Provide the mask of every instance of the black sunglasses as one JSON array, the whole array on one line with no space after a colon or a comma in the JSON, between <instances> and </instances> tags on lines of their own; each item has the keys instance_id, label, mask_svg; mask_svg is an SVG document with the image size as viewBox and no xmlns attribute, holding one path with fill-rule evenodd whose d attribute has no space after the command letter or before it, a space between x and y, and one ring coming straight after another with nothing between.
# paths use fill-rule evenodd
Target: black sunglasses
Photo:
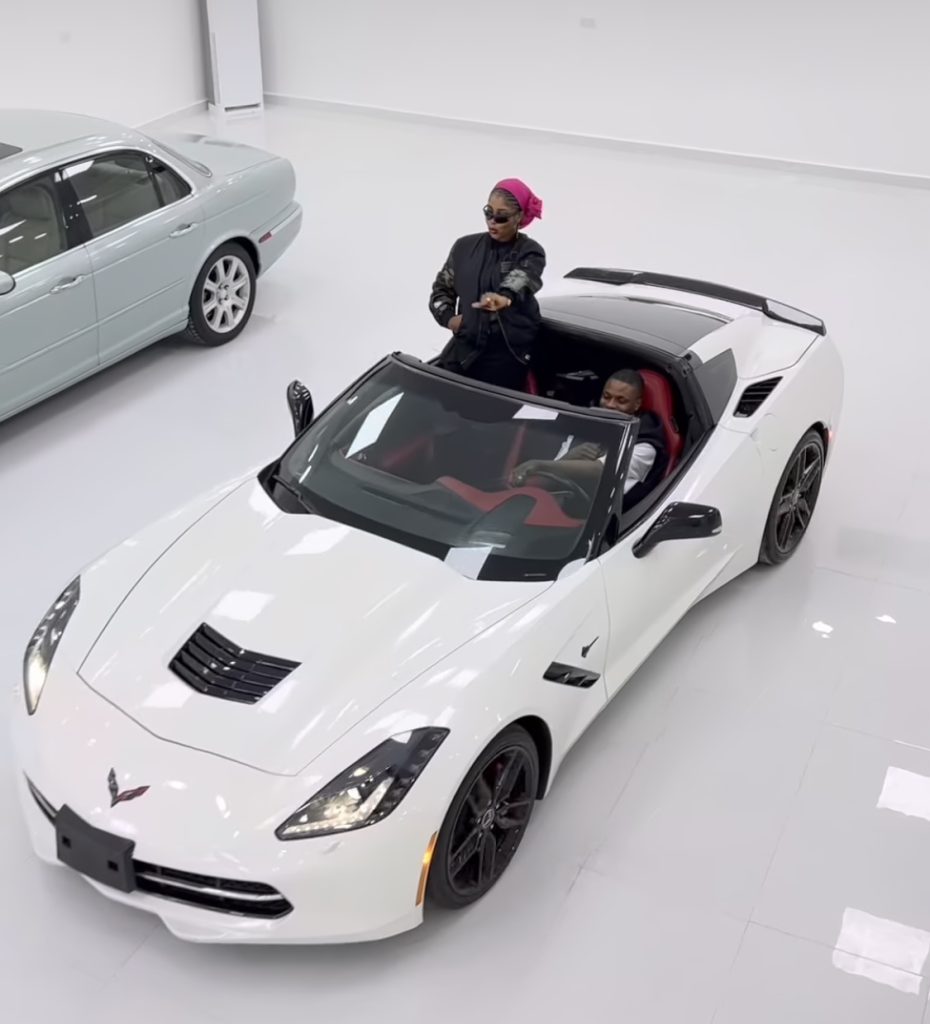
<instances>
[{"instance_id":1,"label":"black sunglasses","mask_svg":"<svg viewBox=\"0 0 930 1024\"><path fill-rule=\"evenodd\" d=\"M505 224L518 214L513 212L507 213L496 213L490 205L486 205L483 209L483 214L486 220L500 225Z\"/></svg>"}]
</instances>

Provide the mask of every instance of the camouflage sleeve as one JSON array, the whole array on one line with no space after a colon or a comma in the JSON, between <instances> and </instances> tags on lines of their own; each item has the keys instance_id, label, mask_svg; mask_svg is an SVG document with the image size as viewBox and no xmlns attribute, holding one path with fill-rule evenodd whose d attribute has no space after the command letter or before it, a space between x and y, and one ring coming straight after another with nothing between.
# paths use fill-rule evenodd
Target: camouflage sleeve
<instances>
[{"instance_id":1,"label":"camouflage sleeve","mask_svg":"<svg viewBox=\"0 0 930 1024\"><path fill-rule=\"evenodd\" d=\"M513 269L502 280L499 291L513 299L517 299L524 295L532 295L539 291L542 286L542 277L546 262L545 252L539 244L534 243L525 247Z\"/></svg>"},{"instance_id":2,"label":"camouflage sleeve","mask_svg":"<svg viewBox=\"0 0 930 1024\"><path fill-rule=\"evenodd\" d=\"M443 327L448 327L449 322L455 314L458 299L455 284L451 251L443 266L435 278L430 295L430 312L438 324Z\"/></svg>"}]
</instances>

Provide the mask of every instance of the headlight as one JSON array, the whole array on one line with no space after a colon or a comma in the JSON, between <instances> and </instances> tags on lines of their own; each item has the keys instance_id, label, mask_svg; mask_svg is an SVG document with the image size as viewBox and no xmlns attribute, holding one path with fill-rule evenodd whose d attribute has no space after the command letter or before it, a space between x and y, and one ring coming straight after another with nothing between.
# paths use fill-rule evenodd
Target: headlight
<instances>
[{"instance_id":1,"label":"headlight","mask_svg":"<svg viewBox=\"0 0 930 1024\"><path fill-rule=\"evenodd\" d=\"M33 715L38 704L53 657L69 620L77 606L80 599L80 577L77 577L59 597L38 626L27 646L24 661L24 694L28 713Z\"/></svg>"},{"instance_id":2,"label":"headlight","mask_svg":"<svg viewBox=\"0 0 930 1024\"><path fill-rule=\"evenodd\" d=\"M397 807L448 734L447 729L425 728L398 735L386 740L334 779L301 807L276 830L277 837L282 840L297 839L348 831L372 825L386 817Z\"/></svg>"}]
</instances>

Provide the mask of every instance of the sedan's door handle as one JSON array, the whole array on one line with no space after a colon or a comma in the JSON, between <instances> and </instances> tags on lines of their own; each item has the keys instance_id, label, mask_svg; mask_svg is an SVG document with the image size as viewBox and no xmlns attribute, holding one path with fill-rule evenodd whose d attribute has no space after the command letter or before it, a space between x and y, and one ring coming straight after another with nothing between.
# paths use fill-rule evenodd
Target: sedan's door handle
<instances>
[{"instance_id":1,"label":"sedan's door handle","mask_svg":"<svg viewBox=\"0 0 930 1024\"><path fill-rule=\"evenodd\" d=\"M61 280L58 284L51 288L50 293L57 294L75 287L85 280L85 275L79 275L74 277Z\"/></svg>"},{"instance_id":2,"label":"sedan's door handle","mask_svg":"<svg viewBox=\"0 0 930 1024\"><path fill-rule=\"evenodd\" d=\"M174 238L180 237L185 235L194 229L197 225L194 223L188 223L180 226L170 233L169 237Z\"/></svg>"}]
</instances>

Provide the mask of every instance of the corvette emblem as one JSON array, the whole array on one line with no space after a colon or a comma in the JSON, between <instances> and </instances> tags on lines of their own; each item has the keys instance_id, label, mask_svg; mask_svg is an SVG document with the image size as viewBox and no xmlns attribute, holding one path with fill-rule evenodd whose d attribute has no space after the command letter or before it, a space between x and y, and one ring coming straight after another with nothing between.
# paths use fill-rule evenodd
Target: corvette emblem
<instances>
[{"instance_id":1,"label":"corvette emblem","mask_svg":"<svg viewBox=\"0 0 930 1024\"><path fill-rule=\"evenodd\" d=\"M122 802L126 802L141 796L149 790L149 786L142 786L120 792L115 769L111 768L108 777L108 785L111 801L111 808Z\"/></svg>"}]
</instances>

